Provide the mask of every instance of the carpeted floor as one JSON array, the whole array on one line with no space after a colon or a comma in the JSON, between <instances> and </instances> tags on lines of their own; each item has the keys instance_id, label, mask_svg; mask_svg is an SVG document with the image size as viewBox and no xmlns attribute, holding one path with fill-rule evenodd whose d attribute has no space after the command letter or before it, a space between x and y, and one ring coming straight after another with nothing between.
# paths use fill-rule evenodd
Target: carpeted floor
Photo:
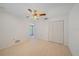
<instances>
[{"instance_id":1,"label":"carpeted floor","mask_svg":"<svg viewBox=\"0 0 79 59\"><path fill-rule=\"evenodd\" d=\"M69 51L68 47L65 46L60 44L54 43L49 42L44 40L38 40L34 41L32 40L28 40L30 41L26 41L20 44L7 48L0 50L0 55L5 56L70 56L71 54L70 49Z\"/></svg>"}]
</instances>

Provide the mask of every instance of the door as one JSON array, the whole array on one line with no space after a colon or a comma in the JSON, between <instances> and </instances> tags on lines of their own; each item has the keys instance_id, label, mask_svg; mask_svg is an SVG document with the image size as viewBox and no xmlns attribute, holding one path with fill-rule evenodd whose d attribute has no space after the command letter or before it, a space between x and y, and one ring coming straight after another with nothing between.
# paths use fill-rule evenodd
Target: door
<instances>
[{"instance_id":1,"label":"door","mask_svg":"<svg viewBox=\"0 0 79 59\"><path fill-rule=\"evenodd\" d=\"M49 25L49 41L55 42L58 43L62 43L63 45L64 41L64 21L52 21L54 22L50 22Z\"/></svg>"}]
</instances>

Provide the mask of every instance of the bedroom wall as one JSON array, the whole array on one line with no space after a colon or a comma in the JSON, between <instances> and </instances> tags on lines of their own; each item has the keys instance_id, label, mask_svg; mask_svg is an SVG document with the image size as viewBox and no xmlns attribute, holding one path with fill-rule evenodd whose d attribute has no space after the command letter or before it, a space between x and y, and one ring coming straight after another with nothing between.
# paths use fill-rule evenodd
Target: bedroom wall
<instances>
[{"instance_id":1,"label":"bedroom wall","mask_svg":"<svg viewBox=\"0 0 79 59\"><path fill-rule=\"evenodd\" d=\"M27 39L27 28L26 23L28 23L24 20L19 19L16 17L6 12L2 12L1 10L0 17L1 15L0 19L1 23L0 24L0 29L1 27L0 32L1 36L0 34L1 38L0 36L0 48L4 48L9 47L15 44L16 40L21 40L22 41ZM2 29L2 30L1 31L1 29Z\"/></svg>"},{"instance_id":2,"label":"bedroom wall","mask_svg":"<svg viewBox=\"0 0 79 59\"><path fill-rule=\"evenodd\" d=\"M3 37L1 36L3 36L3 32L2 21L2 8L0 8L0 48L2 45L2 41Z\"/></svg>"},{"instance_id":3,"label":"bedroom wall","mask_svg":"<svg viewBox=\"0 0 79 59\"><path fill-rule=\"evenodd\" d=\"M72 53L72 55L78 55L79 57L79 4L75 4L71 11L70 15L69 16L69 47Z\"/></svg>"},{"instance_id":4,"label":"bedroom wall","mask_svg":"<svg viewBox=\"0 0 79 59\"><path fill-rule=\"evenodd\" d=\"M37 36L36 34L38 40L39 39L48 40L48 20L47 20L42 19L38 21L36 26L37 28L36 27L37 31L36 29L37 33L36 31Z\"/></svg>"}]
</instances>

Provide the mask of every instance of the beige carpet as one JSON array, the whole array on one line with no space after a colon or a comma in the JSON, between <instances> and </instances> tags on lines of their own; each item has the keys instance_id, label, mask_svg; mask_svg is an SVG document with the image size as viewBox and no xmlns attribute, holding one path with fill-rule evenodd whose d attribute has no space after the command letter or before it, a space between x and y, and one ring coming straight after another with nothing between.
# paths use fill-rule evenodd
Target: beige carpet
<instances>
[{"instance_id":1,"label":"beige carpet","mask_svg":"<svg viewBox=\"0 0 79 59\"><path fill-rule=\"evenodd\" d=\"M48 42L49 41L39 40L35 40L37 41L28 40L30 41L26 41L20 44L7 48L0 50L0 55L5 56L3 55L8 56L67 56L71 55L70 51L69 51L68 47L65 46L60 44Z\"/></svg>"}]
</instances>

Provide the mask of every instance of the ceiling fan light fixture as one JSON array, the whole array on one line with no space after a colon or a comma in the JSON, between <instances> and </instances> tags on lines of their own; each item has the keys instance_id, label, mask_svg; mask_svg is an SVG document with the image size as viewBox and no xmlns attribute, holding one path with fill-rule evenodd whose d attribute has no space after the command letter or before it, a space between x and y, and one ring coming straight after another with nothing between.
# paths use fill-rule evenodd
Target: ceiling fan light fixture
<instances>
[{"instance_id":1,"label":"ceiling fan light fixture","mask_svg":"<svg viewBox=\"0 0 79 59\"><path fill-rule=\"evenodd\" d=\"M46 16L46 13L43 12L38 10L27 9L30 13L29 15L32 16L32 17L34 20L36 20L42 16ZM31 15L30 14L31 14Z\"/></svg>"}]
</instances>

